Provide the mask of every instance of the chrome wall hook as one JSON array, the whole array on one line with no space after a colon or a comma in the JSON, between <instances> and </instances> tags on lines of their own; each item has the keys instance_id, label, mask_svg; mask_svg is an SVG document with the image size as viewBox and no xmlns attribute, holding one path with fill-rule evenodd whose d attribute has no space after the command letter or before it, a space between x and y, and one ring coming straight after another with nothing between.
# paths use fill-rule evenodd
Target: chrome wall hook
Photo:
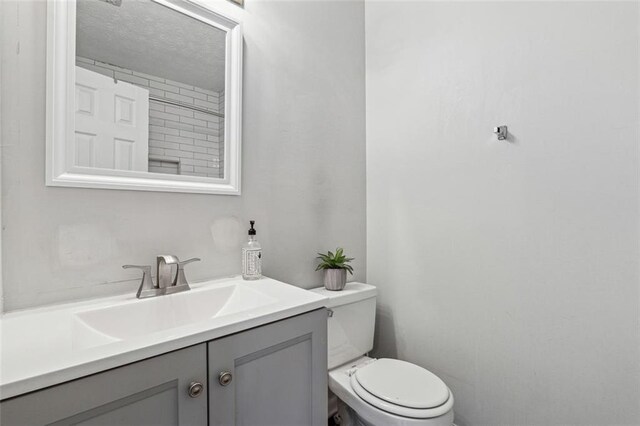
<instances>
[{"instance_id":1,"label":"chrome wall hook","mask_svg":"<svg viewBox=\"0 0 640 426\"><path fill-rule=\"evenodd\" d=\"M506 140L508 136L508 132L507 127L506 125L502 126L499 126L494 128L494 133L498 136L498 140Z\"/></svg>"}]
</instances>

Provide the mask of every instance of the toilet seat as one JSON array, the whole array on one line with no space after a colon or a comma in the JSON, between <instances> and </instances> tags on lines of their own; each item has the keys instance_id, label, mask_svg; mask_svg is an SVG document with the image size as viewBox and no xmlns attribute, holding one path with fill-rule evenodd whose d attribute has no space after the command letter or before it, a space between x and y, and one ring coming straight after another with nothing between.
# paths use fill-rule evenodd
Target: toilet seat
<instances>
[{"instance_id":1,"label":"toilet seat","mask_svg":"<svg viewBox=\"0 0 640 426\"><path fill-rule=\"evenodd\" d=\"M434 374L427 370L414 364L394 359L378 359L355 368L349 372L351 388L358 396L371 405L384 411L404 417L420 419L426 419L440 416L450 411L453 405L453 398L450 391L443 381Z\"/></svg>"}]
</instances>

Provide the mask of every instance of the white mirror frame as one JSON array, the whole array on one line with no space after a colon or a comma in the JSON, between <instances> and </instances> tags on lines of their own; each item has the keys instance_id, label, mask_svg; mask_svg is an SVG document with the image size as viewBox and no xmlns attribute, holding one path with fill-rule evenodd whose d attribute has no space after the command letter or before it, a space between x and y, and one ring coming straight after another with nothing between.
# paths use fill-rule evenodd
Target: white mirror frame
<instances>
[{"instance_id":1,"label":"white mirror frame","mask_svg":"<svg viewBox=\"0 0 640 426\"><path fill-rule=\"evenodd\" d=\"M240 23L213 10L208 6L193 3L187 0L152 0L157 3L204 22L226 32L225 85L225 143L224 178L220 179L177 175L167 175L144 172L86 168L69 165L67 151L67 141L74 137L75 123L75 74L76 52L75 46L76 28L76 0L48 0L47 21L47 77L46 100L46 186L54 186L130 190L216 194L240 195L241 169L242 32Z\"/></svg>"}]
</instances>

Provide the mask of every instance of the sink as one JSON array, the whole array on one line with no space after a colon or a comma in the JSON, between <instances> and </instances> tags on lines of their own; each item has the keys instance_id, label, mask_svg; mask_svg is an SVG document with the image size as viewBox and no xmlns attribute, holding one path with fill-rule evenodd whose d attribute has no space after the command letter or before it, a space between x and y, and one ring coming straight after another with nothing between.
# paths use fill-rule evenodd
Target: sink
<instances>
[{"instance_id":1,"label":"sink","mask_svg":"<svg viewBox=\"0 0 640 426\"><path fill-rule=\"evenodd\" d=\"M5 313L0 318L0 396L4 399L166 353L216 339L325 307L327 297L266 277L253 281L245 281L240 277L228 277L192 284L190 291L141 300L137 300L133 291L127 294Z\"/></svg>"},{"instance_id":2,"label":"sink","mask_svg":"<svg viewBox=\"0 0 640 426\"><path fill-rule=\"evenodd\" d=\"M73 345L77 350L117 341L126 340L189 325L250 311L273 303L278 300L256 289L237 282L221 286L198 288L187 292L141 300L135 300L106 307L77 312L74 314L73 327Z\"/></svg>"}]
</instances>

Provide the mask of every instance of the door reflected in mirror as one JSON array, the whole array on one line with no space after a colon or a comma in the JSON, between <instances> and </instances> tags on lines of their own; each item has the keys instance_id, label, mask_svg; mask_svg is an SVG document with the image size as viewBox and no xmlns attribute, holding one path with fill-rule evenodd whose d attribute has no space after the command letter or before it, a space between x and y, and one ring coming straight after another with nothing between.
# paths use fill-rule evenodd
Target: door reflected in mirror
<instances>
[{"instance_id":1,"label":"door reflected in mirror","mask_svg":"<svg viewBox=\"0 0 640 426\"><path fill-rule=\"evenodd\" d=\"M67 153L70 166L81 168L119 170L159 174L193 176L222 179L225 175L225 57L227 32L152 0L78 0L76 11L75 124L73 143Z\"/></svg>"}]
</instances>

